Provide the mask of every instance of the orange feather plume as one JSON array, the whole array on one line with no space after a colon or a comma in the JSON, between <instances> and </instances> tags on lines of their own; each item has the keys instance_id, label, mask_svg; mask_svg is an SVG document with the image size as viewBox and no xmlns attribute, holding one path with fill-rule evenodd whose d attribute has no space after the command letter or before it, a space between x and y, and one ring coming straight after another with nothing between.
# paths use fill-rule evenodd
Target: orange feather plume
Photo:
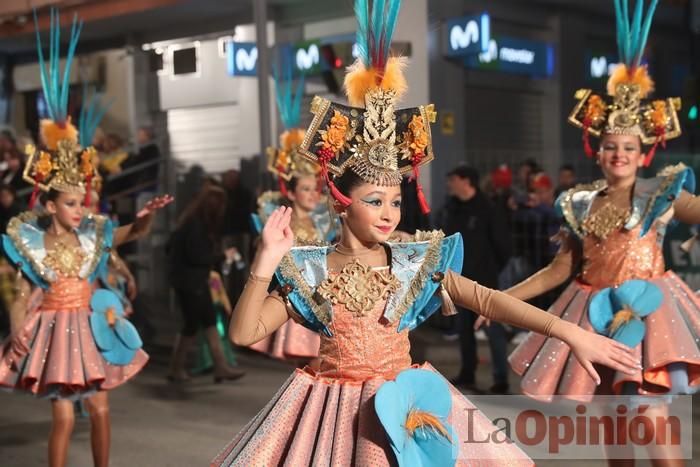
<instances>
[{"instance_id":1,"label":"orange feather plume","mask_svg":"<svg viewBox=\"0 0 700 467\"><path fill-rule=\"evenodd\" d=\"M616 92L616 89L619 84L628 83L638 84L640 90L640 94L643 99L654 90L654 82L648 73L646 66L640 66L631 70L624 64L619 64L609 78L607 85L607 91L610 96L614 96Z\"/></svg>"},{"instance_id":2,"label":"orange feather plume","mask_svg":"<svg viewBox=\"0 0 700 467\"><path fill-rule=\"evenodd\" d=\"M40 132L41 140L48 149L53 151L57 150L59 141L64 140L69 140L75 143L78 141L78 130L71 124L70 117L62 126L53 121L48 119L41 120L40 125Z\"/></svg>"},{"instance_id":3,"label":"orange feather plume","mask_svg":"<svg viewBox=\"0 0 700 467\"><path fill-rule=\"evenodd\" d=\"M432 429L444 437L451 441L449 433L439 418L434 415L424 411L414 410L410 410L406 419L405 427L411 437L416 430L423 428Z\"/></svg>"},{"instance_id":4,"label":"orange feather plume","mask_svg":"<svg viewBox=\"0 0 700 467\"><path fill-rule=\"evenodd\" d=\"M635 318L636 314L630 308L624 308L616 313L615 314L613 320L609 326L609 334L612 335L623 325Z\"/></svg>"},{"instance_id":5,"label":"orange feather plume","mask_svg":"<svg viewBox=\"0 0 700 467\"><path fill-rule=\"evenodd\" d=\"M364 107L365 101L365 96L369 91L379 88L386 90L394 90L397 101L404 95L408 86L403 71L408 62L404 57L391 57L387 62L383 75L374 68L367 69L359 58L348 68L344 81L345 91L351 106L360 107Z\"/></svg>"},{"instance_id":6,"label":"orange feather plume","mask_svg":"<svg viewBox=\"0 0 700 467\"><path fill-rule=\"evenodd\" d=\"M294 128L288 130L284 132L280 135L280 144L282 148L287 151L299 146L302 144L305 134L305 129Z\"/></svg>"}]
</instances>

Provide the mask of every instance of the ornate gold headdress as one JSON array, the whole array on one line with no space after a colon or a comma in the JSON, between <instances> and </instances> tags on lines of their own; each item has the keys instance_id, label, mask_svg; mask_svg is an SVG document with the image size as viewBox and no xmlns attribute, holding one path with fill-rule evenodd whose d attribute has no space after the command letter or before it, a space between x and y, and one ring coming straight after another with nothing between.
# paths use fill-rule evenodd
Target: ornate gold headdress
<instances>
[{"instance_id":1,"label":"ornate gold headdress","mask_svg":"<svg viewBox=\"0 0 700 467\"><path fill-rule=\"evenodd\" d=\"M57 10L51 9L51 43L57 46L50 48L48 70L45 64L36 13L34 14L41 79L44 96L46 100L49 118L40 121L40 136L44 149L29 145L24 149L28 159L22 177L35 187L30 202L30 209L33 208L40 190L47 191L53 189L64 192L85 194L97 174L96 167L96 151L91 147L83 149L78 142L78 132L67 113L69 80L69 72L83 22L74 17L63 76L60 80L60 57L58 47L60 43L60 19Z\"/></svg>"},{"instance_id":2,"label":"ornate gold headdress","mask_svg":"<svg viewBox=\"0 0 700 467\"><path fill-rule=\"evenodd\" d=\"M408 62L404 58L389 57L390 45L400 6L400 0L374 1L371 10L371 24L369 1L355 0L355 11L358 22L357 43L360 58L348 69L345 79L345 87L350 106L346 106L318 97L314 98L311 107L314 117L299 151L318 165L329 186L331 195L346 207L351 201L334 186L331 176L339 176L349 169L366 181L380 185L400 185L403 175L411 173L417 184L419 203L424 213L430 212L417 176L419 167L430 162L434 158L431 141L430 124L435 121L436 115L432 105L396 110L395 105L408 88L402 71Z\"/></svg>"},{"instance_id":3,"label":"ornate gold headdress","mask_svg":"<svg viewBox=\"0 0 700 467\"><path fill-rule=\"evenodd\" d=\"M641 63L653 16L658 0L652 0L643 21L643 0L637 0L634 17L630 26L628 15L628 0L615 0L618 48L621 62L610 77L607 86L607 94L613 98L609 101L588 89L579 89L575 96L578 101L567 121L583 130L583 144L587 156L592 157L594 153L589 141L589 134L598 137L604 134L622 134L639 136L644 145L654 145L647 153L644 163L645 167L651 163L658 145L665 146L666 141L680 136L681 130L677 113L680 109L681 103L679 98L648 101L647 96L654 90L654 83L648 73L647 67Z\"/></svg>"}]
</instances>

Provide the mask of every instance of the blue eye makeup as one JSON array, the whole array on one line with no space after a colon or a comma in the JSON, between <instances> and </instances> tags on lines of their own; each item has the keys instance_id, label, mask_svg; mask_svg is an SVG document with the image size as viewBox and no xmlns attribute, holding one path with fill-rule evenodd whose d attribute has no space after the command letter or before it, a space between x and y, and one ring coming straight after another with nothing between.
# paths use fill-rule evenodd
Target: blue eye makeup
<instances>
[{"instance_id":1,"label":"blue eye makeup","mask_svg":"<svg viewBox=\"0 0 700 467\"><path fill-rule=\"evenodd\" d=\"M363 202L369 205L377 207L380 207L382 204L381 200L375 199L362 199Z\"/></svg>"}]
</instances>

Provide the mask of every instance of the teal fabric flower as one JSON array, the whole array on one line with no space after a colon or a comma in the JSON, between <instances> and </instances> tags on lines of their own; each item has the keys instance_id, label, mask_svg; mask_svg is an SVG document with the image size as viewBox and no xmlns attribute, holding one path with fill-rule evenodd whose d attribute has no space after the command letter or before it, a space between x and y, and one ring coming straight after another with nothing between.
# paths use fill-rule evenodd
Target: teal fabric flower
<instances>
[{"instance_id":1,"label":"teal fabric flower","mask_svg":"<svg viewBox=\"0 0 700 467\"><path fill-rule=\"evenodd\" d=\"M125 318L123 305L118 296L112 292L104 289L98 289L91 298L91 305L92 313L90 317L90 325L95 341L103 356L110 363L116 365L125 365L130 363L136 353L142 346L142 342L136 328Z\"/></svg>"},{"instance_id":2,"label":"teal fabric flower","mask_svg":"<svg viewBox=\"0 0 700 467\"><path fill-rule=\"evenodd\" d=\"M408 369L400 373L394 381L388 381L381 386L375 396L375 410L389 438L391 446L400 467L451 466L455 464L455 455L458 444L457 436L451 426L446 423L452 404L451 395L446 381L439 375L430 371L419 369Z\"/></svg>"},{"instance_id":3,"label":"teal fabric flower","mask_svg":"<svg viewBox=\"0 0 700 467\"><path fill-rule=\"evenodd\" d=\"M627 281L616 287L603 289L594 296L589 307L589 319L596 332L607 336L630 347L635 347L643 340L646 329L643 319L658 309L663 301L663 293L654 283L637 279Z\"/></svg>"}]
</instances>

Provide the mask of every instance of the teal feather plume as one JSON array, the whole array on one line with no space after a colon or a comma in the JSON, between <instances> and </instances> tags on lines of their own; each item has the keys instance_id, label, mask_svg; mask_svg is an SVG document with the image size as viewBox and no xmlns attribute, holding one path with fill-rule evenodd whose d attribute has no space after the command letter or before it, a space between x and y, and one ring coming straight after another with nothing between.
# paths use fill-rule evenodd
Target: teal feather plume
<instances>
[{"instance_id":1,"label":"teal feather plume","mask_svg":"<svg viewBox=\"0 0 700 467\"><path fill-rule=\"evenodd\" d=\"M50 118L59 124L66 121L68 116L67 112L70 78L70 70L80 34L82 30L83 22L78 20L77 15L74 16L64 70L61 78L60 61L60 16L57 9L52 8L50 12L49 55L47 64L43 51L36 10L33 11L38 59L39 59L40 75L43 92Z\"/></svg>"},{"instance_id":2,"label":"teal feather plume","mask_svg":"<svg viewBox=\"0 0 700 467\"><path fill-rule=\"evenodd\" d=\"M371 65L370 58L370 52L368 40L369 30L369 0L355 0L354 12L357 19L358 27L356 34L356 40L358 55L359 59L368 67Z\"/></svg>"},{"instance_id":3,"label":"teal feather plume","mask_svg":"<svg viewBox=\"0 0 700 467\"><path fill-rule=\"evenodd\" d=\"M91 146L96 131L103 117L113 102L113 98L105 104L102 103L103 95L94 91L91 96L87 85L85 82L83 85L83 98L79 121L79 143L84 148Z\"/></svg>"},{"instance_id":4,"label":"teal feather plume","mask_svg":"<svg viewBox=\"0 0 700 467\"><path fill-rule=\"evenodd\" d=\"M652 0L647 8L645 13L644 0L636 0L633 16L630 24L629 9L629 0L614 0L617 30L617 41L619 57L620 61L631 69L638 67L641 63L648 38L654 13L658 5L658 0Z\"/></svg>"}]
</instances>

